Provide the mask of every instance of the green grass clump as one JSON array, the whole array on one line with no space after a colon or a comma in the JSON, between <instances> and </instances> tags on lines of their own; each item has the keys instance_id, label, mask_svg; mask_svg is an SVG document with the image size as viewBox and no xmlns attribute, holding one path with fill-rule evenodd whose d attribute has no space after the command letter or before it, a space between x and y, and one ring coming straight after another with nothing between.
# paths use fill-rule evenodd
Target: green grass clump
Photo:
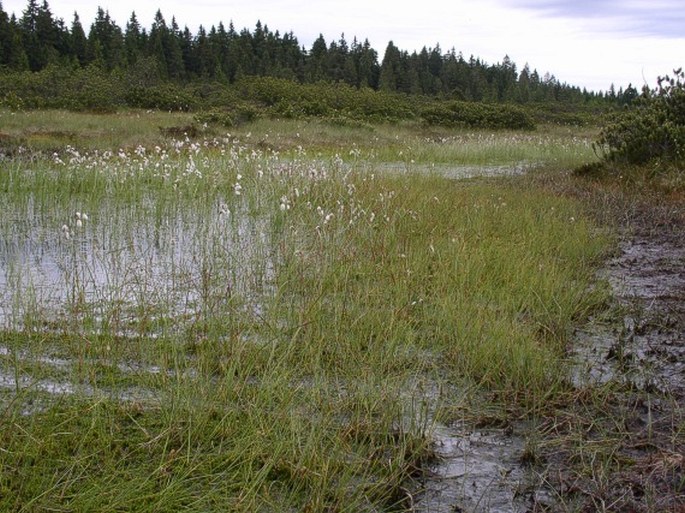
<instances>
[{"instance_id":1,"label":"green grass clump","mask_svg":"<svg viewBox=\"0 0 685 513\"><path fill-rule=\"evenodd\" d=\"M377 355L382 363L416 359L412 351L427 351L459 375L468 375L491 386L535 396L555 382L559 375L556 365L564 345L567 327L597 300L585 290L595 260L601 255L604 245L572 204L534 192L514 192L501 186L466 184L433 177L381 178L383 194L361 182L355 189L364 198L365 224L349 229L347 218L337 219L323 237L319 234L289 262L282 291L296 284L305 290L282 301L298 318L298 359L307 362L315 351L316 364L339 368L347 362L361 366Z\"/></svg>"}]
</instances>

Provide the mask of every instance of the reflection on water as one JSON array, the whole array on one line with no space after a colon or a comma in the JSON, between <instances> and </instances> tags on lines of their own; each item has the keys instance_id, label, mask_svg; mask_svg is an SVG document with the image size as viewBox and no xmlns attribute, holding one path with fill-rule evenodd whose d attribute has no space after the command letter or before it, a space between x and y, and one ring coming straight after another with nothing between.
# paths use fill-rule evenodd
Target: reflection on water
<instances>
[{"instance_id":1,"label":"reflection on water","mask_svg":"<svg viewBox=\"0 0 685 513\"><path fill-rule=\"evenodd\" d=\"M209 205L157 204L151 200L136 206L108 203L91 212L77 216L75 212L47 212L31 199L21 205L9 205L4 210L11 213L0 223L0 326L15 329L27 327L31 322L82 324L87 320L96 329L104 324L122 329L135 324L144 316L159 327L163 319L168 324L180 318L195 318L236 303L255 302L273 272L268 220L231 212L219 202Z\"/></svg>"},{"instance_id":2,"label":"reflection on water","mask_svg":"<svg viewBox=\"0 0 685 513\"><path fill-rule=\"evenodd\" d=\"M514 176L521 175L535 168L537 164L523 161L515 164L499 165L460 165L440 163L425 164L400 162L388 162L374 165L374 171L397 173L414 172L428 174L434 174L452 179L466 179L478 177Z\"/></svg>"}]
</instances>

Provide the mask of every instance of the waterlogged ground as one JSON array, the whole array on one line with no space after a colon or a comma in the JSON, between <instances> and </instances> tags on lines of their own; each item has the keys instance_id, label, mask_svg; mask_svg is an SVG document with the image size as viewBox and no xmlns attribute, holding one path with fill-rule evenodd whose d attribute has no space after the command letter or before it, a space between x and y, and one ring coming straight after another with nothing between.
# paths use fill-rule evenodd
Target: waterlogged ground
<instances>
[{"instance_id":1,"label":"waterlogged ground","mask_svg":"<svg viewBox=\"0 0 685 513\"><path fill-rule=\"evenodd\" d=\"M277 241L271 239L270 228L277 214L256 214L255 205L236 202L248 185L238 170L227 192L210 196L207 203L166 196L168 191L146 193L131 199L102 198L101 202L81 193L60 203L48 195L31 191L17 198L3 197L0 248L0 326L21 330L34 318L55 326L77 311L82 323L87 316L94 326L105 323L125 334L136 322L136 311L151 310L158 321L197 316L215 307L212 302L235 294L259 309L259 297L254 281L269 281ZM217 177L207 176L208 157L202 153L218 147L230 166L242 158L258 167L257 176L264 176L261 167L285 176L298 175L314 181L326 179L325 162L307 158L304 149L299 149L301 159L247 150L235 139L214 140L203 145L179 140L169 152L159 147L150 153L140 146L132 152L82 154L69 146L64 155L54 154L53 167L77 174L99 168L123 184L138 173L151 171L152 179L175 188L196 181L211 181ZM424 173L456 179L518 175L536 167L532 164L488 165L418 164L413 162L375 163L361 159L358 150L346 161L336 155L337 174L366 173L373 179L375 173ZM279 210L286 211L307 192L307 185L296 187L278 199ZM336 214L308 201L308 207L318 213L323 225ZM362 211L372 223L377 213ZM184 155L181 164L173 163L174 156ZM344 210L346 205L338 200L336 207Z\"/></svg>"},{"instance_id":2,"label":"waterlogged ground","mask_svg":"<svg viewBox=\"0 0 685 513\"><path fill-rule=\"evenodd\" d=\"M437 461L428 467L421 494L415 505L416 512L449 513L458 511L504 513L529 511L532 500L531 489L532 478L528 469L522 463L525 446L524 426L517 426L521 431L515 430L513 426L497 428L460 423L454 423L449 426L440 426L433 432Z\"/></svg>"},{"instance_id":3,"label":"waterlogged ground","mask_svg":"<svg viewBox=\"0 0 685 513\"><path fill-rule=\"evenodd\" d=\"M683 310L683 248L681 235L665 238L642 232L622 246L597 279L608 281L624 322L616 328L614 310L578 331L569 354L575 359L575 372L567 378L579 405L589 396L606 395L611 414L598 421L595 399L580 413L564 402L558 416L474 415L467 406L449 407L470 392L458 388L454 379L449 392L419 391L410 385L419 375L433 386L451 369L469 372L497 390L516 390L517 356L533 367L542 348L536 345L530 356L507 344L515 335L521 344L575 316L584 294L562 298L568 286L554 289L551 298L536 280L565 259L588 249L586 259L598 258L603 245L588 251L593 242L573 207L539 197L511 226L511 204L519 200L519 192L452 195L447 206L438 187L420 209L403 200L401 181L375 183L375 175L415 173L453 178L525 174L536 159L517 159L518 165L417 165L415 162L367 159L356 150L329 158L308 156L303 148L286 156L240 144L235 138L199 144L181 140L170 147L86 156L72 149L55 157L46 175L64 177L50 183L6 181L0 222L0 324L9 333L0 346L2 405L35 439L89 432L109 413L86 418L92 428L66 427L58 433L40 433L30 420L57 409L60 425L78 421L98 408L120 408L124 413L98 437L126 423L131 428L105 482L119 478L121 456L131 465L140 465L132 455L145 450L139 497L123 497L99 483L122 508L150 492L156 501L170 489L189 494L167 504L200 504L209 510L229 496L237 512L291 503L291 509L419 512L662 511L682 505ZM48 485L45 504L79 508L81 476L102 471L96 448L80 453L83 458ZM562 247L565 238L552 239L551 248L537 255L534 232L551 227L565 237L574 229L583 249ZM244 505L242 490L219 490L232 482L261 486ZM447 306L433 298L462 286L469 293ZM473 341L498 341L501 349L482 355L468 346ZM304 295L279 296L294 283L314 284ZM444 226L429 216L443 208L457 217ZM28 454L30 445L9 447L21 438L7 435L9 451ZM351 286L389 278L381 291ZM218 458L194 487L195 468ZM523 295L509 305L512 275L526 283L511 289ZM499 240L517 232L500 261ZM207 441L190 428L207 425L212 436ZM512 333L521 319L534 319L522 334ZM471 262L469 259L483 241L493 242ZM369 252L355 237L368 230ZM350 263L342 272L330 272L331 263ZM499 323L511 307L514 321Z\"/></svg>"},{"instance_id":4,"label":"waterlogged ground","mask_svg":"<svg viewBox=\"0 0 685 513\"><path fill-rule=\"evenodd\" d=\"M644 208L633 223L633 228L621 244L617 255L606 263L599 276L611 285L614 299L614 314L608 318L596 318L576 333L572 354L577 366L574 381L580 391L600 387L607 393L603 412L595 412L596 418L583 420L588 445L595 444L595 451L585 449L585 458L595 458L597 463L587 461L585 470L590 476L562 468L580 455L563 442L557 455L550 455L550 479L571 503L575 501L598 510L648 512L685 510L685 236L682 206L666 204ZM564 429L558 425L547 427L563 436Z\"/></svg>"},{"instance_id":5,"label":"waterlogged ground","mask_svg":"<svg viewBox=\"0 0 685 513\"><path fill-rule=\"evenodd\" d=\"M424 512L485 512L588 511L673 512L685 510L685 236L682 214L677 207L646 207L616 252L597 273L597 281L609 285L612 294L611 309L591 317L587 324L576 329L569 345L572 373L569 379L576 390L574 402L553 416L534 422L520 422L499 418L489 421L456 421L438 426L433 434L437 459L429 468L414 510Z\"/></svg>"},{"instance_id":6,"label":"waterlogged ground","mask_svg":"<svg viewBox=\"0 0 685 513\"><path fill-rule=\"evenodd\" d=\"M617 326L596 320L577 333L577 342L573 348L578 364L576 383L580 386L606 383L617 379L631 386L680 397L685 394L685 343L682 330L685 317L685 248L680 237L659 237L639 235L621 244L619 255L609 261L601 276L609 282L623 316L621 325Z\"/></svg>"},{"instance_id":7,"label":"waterlogged ground","mask_svg":"<svg viewBox=\"0 0 685 513\"><path fill-rule=\"evenodd\" d=\"M272 265L267 220L229 212L220 197L214 203L196 208L180 205L157 205L152 197L140 204L126 206L108 200L87 212L44 212L49 206L38 206L32 197L27 203L6 205L6 235L0 241L0 324L7 328L23 329L35 319L58 328L76 320L81 325L88 319L94 328L105 326L122 334L134 334L140 312L146 312L146 322L163 325L164 321L207 314L232 295L248 298L253 287L249 280L268 279Z\"/></svg>"}]
</instances>

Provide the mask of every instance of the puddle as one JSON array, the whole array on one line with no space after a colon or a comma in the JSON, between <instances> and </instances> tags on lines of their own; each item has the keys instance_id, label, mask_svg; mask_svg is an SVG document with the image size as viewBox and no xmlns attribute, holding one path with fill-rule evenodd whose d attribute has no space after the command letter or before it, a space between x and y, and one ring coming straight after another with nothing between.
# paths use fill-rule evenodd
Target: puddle
<instances>
[{"instance_id":1,"label":"puddle","mask_svg":"<svg viewBox=\"0 0 685 513\"><path fill-rule=\"evenodd\" d=\"M511 429L471 429L464 425L438 426L433 434L438 461L427 468L428 477L413 511L420 513L488 512L493 513L515 513L528 511L531 500L528 483L530 479L526 470L520 463L525 447L525 437Z\"/></svg>"},{"instance_id":2,"label":"puddle","mask_svg":"<svg viewBox=\"0 0 685 513\"><path fill-rule=\"evenodd\" d=\"M121 401L150 402L159 400L159 394L151 389L139 387L130 387L123 389L119 388L115 389L96 387L89 384L74 383L69 381L58 381L50 379L36 379L27 375L14 376L0 370L0 388L15 391L34 391L46 393L50 396L76 395L84 397L104 397Z\"/></svg>"},{"instance_id":3,"label":"puddle","mask_svg":"<svg viewBox=\"0 0 685 513\"><path fill-rule=\"evenodd\" d=\"M610 284L616 303L624 313L622 324L618 326L593 320L575 334L572 355L577 364L573 379L578 387L618 380L644 390L651 390L683 396L685 392L685 248L674 240L638 238L624 243L620 249L620 254L609 262L599 275Z\"/></svg>"},{"instance_id":4,"label":"puddle","mask_svg":"<svg viewBox=\"0 0 685 513\"><path fill-rule=\"evenodd\" d=\"M421 164L401 162L385 162L387 163L374 164L373 170L380 171L398 173L416 172L425 173L434 173L438 175L453 179L466 179L480 177L515 176L524 174L535 168L536 164L528 162L520 162L515 164L499 165L482 165L456 166L453 164Z\"/></svg>"}]
</instances>

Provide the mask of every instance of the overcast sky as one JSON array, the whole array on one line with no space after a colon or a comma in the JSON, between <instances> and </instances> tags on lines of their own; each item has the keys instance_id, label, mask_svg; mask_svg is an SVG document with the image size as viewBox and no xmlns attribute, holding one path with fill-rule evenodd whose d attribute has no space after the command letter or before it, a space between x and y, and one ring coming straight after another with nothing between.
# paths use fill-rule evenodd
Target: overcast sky
<instances>
[{"instance_id":1,"label":"overcast sky","mask_svg":"<svg viewBox=\"0 0 685 513\"><path fill-rule=\"evenodd\" d=\"M76 10L87 33L100 5L122 29L134 10L141 25L149 30L155 12L160 9L168 24L174 16L181 28L187 26L194 34L201 24L207 29L223 20L226 27L231 20L236 29L253 29L258 19L272 31L292 32L307 51L321 32L328 43L344 34L347 41L368 39L382 60L388 41L409 52L439 45L443 53L453 48L467 58L473 55L491 64L501 62L506 54L521 68L527 63L542 75L546 72L554 74L560 81L597 91L606 91L613 82L617 89L631 83L639 89L645 84L655 87L657 77L685 65L685 0L425 0L414 2L391 0L298 0L136 0L47 0L53 15L64 19L69 27ZM0 0L4 10L20 17L27 4L27 0Z\"/></svg>"}]
</instances>

